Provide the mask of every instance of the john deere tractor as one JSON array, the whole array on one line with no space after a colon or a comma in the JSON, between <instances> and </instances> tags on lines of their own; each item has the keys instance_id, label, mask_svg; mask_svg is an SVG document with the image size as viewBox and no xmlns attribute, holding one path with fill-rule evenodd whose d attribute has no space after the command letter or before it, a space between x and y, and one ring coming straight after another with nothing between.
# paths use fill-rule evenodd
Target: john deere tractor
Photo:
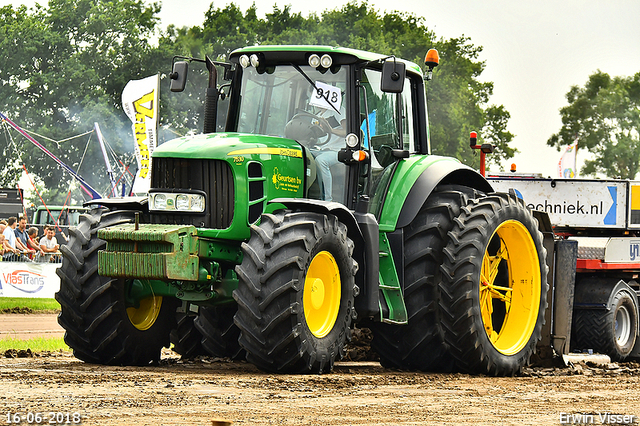
<instances>
[{"instance_id":1,"label":"john deere tractor","mask_svg":"<svg viewBox=\"0 0 640 426\"><path fill-rule=\"evenodd\" d=\"M350 49L321 46L254 46L233 51L227 63L204 60L210 76L206 91L203 134L179 138L160 145L152 154L151 187L147 197L98 200L71 233L59 274L62 286L56 297L62 307L59 322L66 329L65 340L79 359L97 364L145 365L159 359L161 348L173 342L175 350L187 356L201 353L247 360L268 373L328 373L343 355L355 324L371 328L382 366L409 370L444 371L512 375L528 362L540 337L547 303L547 266L542 234L533 215L515 195L496 193L480 174L456 160L430 154L425 85L439 59L433 50L426 56L427 79L418 65L397 58ZM192 58L174 58L171 91L183 91Z\"/></svg>"}]
</instances>

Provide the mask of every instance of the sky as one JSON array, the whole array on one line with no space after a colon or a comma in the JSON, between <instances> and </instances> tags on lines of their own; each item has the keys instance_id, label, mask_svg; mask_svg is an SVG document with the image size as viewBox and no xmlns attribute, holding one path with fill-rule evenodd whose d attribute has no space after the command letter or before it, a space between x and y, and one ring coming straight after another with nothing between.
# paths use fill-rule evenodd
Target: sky
<instances>
[{"instance_id":1,"label":"sky","mask_svg":"<svg viewBox=\"0 0 640 426\"><path fill-rule=\"evenodd\" d=\"M615 0L608 2L589 0L538 0L534 2L505 0L371 0L367 3L381 12L402 11L424 17L425 25L440 38L469 37L474 45L484 47L480 57L487 65L479 80L494 82L494 93L489 103L504 106L511 116L507 129L516 135L511 145L521 152L502 165L507 171L511 163L516 163L519 172L538 172L545 176L558 177L557 168L561 153L545 144L548 138L561 129L560 108L567 105L565 95L573 85L583 86L591 74L600 69L612 76L630 76L640 72L640 0ZM185 26L201 25L211 0L164 0L160 16L163 28L168 25ZM305 16L342 6L345 1L325 0L320 5L306 0L234 0L244 12L255 2L259 16L271 12L275 4L281 9L290 4L293 12L300 12ZM13 2L0 0L0 5L25 3L29 6L35 2L30 0ZM224 7L229 1L214 2L215 7ZM583 154L578 151L578 166L582 165ZM432 46L424 46L425 53ZM431 110L438 105L428 105Z\"/></svg>"}]
</instances>

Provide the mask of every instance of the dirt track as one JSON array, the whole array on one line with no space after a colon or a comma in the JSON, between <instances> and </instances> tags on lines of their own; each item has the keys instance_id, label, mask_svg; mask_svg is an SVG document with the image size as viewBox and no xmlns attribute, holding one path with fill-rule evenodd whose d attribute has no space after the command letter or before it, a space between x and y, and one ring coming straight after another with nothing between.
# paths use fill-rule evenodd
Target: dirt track
<instances>
[{"instance_id":1,"label":"dirt track","mask_svg":"<svg viewBox=\"0 0 640 426\"><path fill-rule=\"evenodd\" d=\"M80 413L85 425L211 425L212 419L227 419L235 424L330 425L384 425L459 424L492 425L500 424L559 425L563 413L593 414L593 424L603 424L597 413L640 415L640 364L632 363L599 367L582 365L561 369L527 369L520 378L496 378L399 372L387 370L372 362L354 362L338 363L333 374L301 376L263 374L247 363L234 363L204 358L194 361L180 361L174 352L166 350L160 365L140 368L99 366L82 363L67 353L27 358L0 358L0 395L3 411L0 415L0 424L7 421L7 413L45 412Z\"/></svg>"},{"instance_id":2,"label":"dirt track","mask_svg":"<svg viewBox=\"0 0 640 426\"><path fill-rule=\"evenodd\" d=\"M63 337L64 333L64 329L57 323L57 314L32 314L0 314L0 338L4 339L8 337L19 339L27 339L35 337L44 337L48 338L59 337Z\"/></svg>"}]
</instances>

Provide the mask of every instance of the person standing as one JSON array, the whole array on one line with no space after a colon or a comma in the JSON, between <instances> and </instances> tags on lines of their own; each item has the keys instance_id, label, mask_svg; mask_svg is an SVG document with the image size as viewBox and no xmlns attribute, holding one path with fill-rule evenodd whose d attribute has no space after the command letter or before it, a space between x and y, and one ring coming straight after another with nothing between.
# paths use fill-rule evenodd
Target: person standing
<instances>
[{"instance_id":1,"label":"person standing","mask_svg":"<svg viewBox=\"0 0 640 426\"><path fill-rule=\"evenodd\" d=\"M38 229L35 227L30 227L28 230L28 236L27 245L29 249L33 250L37 253L29 256L31 259L38 258L45 255L40 246L37 240Z\"/></svg>"},{"instance_id":2,"label":"person standing","mask_svg":"<svg viewBox=\"0 0 640 426\"><path fill-rule=\"evenodd\" d=\"M26 217L23 216L18 220L18 224L14 231L16 238L16 248L31 255L35 253L35 250L28 248L28 235L26 227Z\"/></svg>"},{"instance_id":3,"label":"person standing","mask_svg":"<svg viewBox=\"0 0 640 426\"><path fill-rule=\"evenodd\" d=\"M55 228L48 224L45 228L45 235L40 241L40 246L41 250L45 253L54 253L58 251L59 245L55 236ZM48 259L43 257L43 261L49 261L52 259L52 255L48 255Z\"/></svg>"},{"instance_id":4,"label":"person standing","mask_svg":"<svg viewBox=\"0 0 640 426\"><path fill-rule=\"evenodd\" d=\"M3 257L5 253L9 252L9 249L7 248L8 244L6 241L4 234L0 234L0 260L3 260Z\"/></svg>"},{"instance_id":5,"label":"person standing","mask_svg":"<svg viewBox=\"0 0 640 426\"><path fill-rule=\"evenodd\" d=\"M7 250L4 256L8 260L10 256L19 255L21 251L17 247L17 240L15 232L15 229L17 225L17 221L16 217L10 217L7 221L7 225L3 232L6 241L5 248Z\"/></svg>"}]
</instances>

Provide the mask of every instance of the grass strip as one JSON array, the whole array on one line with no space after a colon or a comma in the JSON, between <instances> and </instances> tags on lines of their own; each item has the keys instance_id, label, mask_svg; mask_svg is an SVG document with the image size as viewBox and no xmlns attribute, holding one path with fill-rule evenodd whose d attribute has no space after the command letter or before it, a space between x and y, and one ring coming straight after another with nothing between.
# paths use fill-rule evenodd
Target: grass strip
<instances>
[{"instance_id":1,"label":"grass strip","mask_svg":"<svg viewBox=\"0 0 640 426\"><path fill-rule=\"evenodd\" d=\"M70 349L66 344L62 338L48 338L38 337L27 339L19 339L11 337L0 339L0 353L3 353L9 349L22 350L30 349L33 353L47 351L53 352L61 350L70 351Z\"/></svg>"},{"instance_id":2,"label":"grass strip","mask_svg":"<svg viewBox=\"0 0 640 426\"><path fill-rule=\"evenodd\" d=\"M0 312L6 313L17 312L15 313L26 312L52 312L60 310L60 305L54 298L18 298L0 297Z\"/></svg>"}]
</instances>

